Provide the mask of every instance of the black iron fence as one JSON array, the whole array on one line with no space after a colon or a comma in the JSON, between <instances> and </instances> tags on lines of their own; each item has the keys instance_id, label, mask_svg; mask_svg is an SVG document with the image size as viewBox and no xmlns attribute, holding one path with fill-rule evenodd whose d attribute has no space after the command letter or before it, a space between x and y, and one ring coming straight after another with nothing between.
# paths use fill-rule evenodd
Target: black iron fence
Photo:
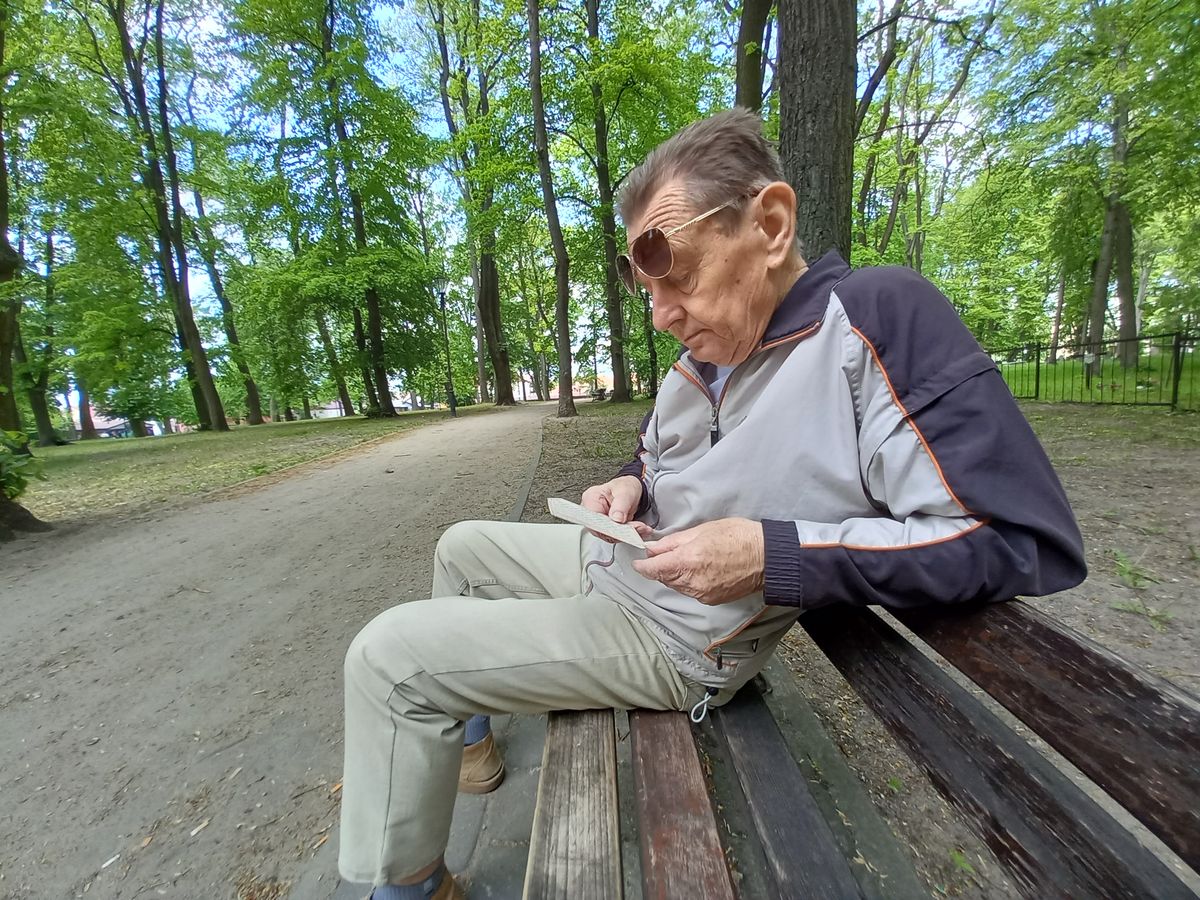
<instances>
[{"instance_id":1,"label":"black iron fence","mask_svg":"<svg viewBox=\"0 0 1200 900\"><path fill-rule=\"evenodd\" d=\"M1200 411L1200 336L1181 333L1142 335L1126 340L1108 340L1095 344L1049 346L1041 343L989 351L1016 398L1063 402L1155 406Z\"/></svg>"}]
</instances>

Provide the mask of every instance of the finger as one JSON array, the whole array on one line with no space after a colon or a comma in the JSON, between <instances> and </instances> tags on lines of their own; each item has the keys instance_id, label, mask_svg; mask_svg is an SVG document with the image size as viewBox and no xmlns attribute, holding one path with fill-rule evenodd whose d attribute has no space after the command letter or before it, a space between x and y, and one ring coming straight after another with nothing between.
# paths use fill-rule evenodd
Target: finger
<instances>
[{"instance_id":1,"label":"finger","mask_svg":"<svg viewBox=\"0 0 1200 900\"><path fill-rule=\"evenodd\" d=\"M668 584L677 577L678 567L675 561L662 557L652 557L645 560L634 560L632 564L635 570L644 577Z\"/></svg>"},{"instance_id":2,"label":"finger","mask_svg":"<svg viewBox=\"0 0 1200 900\"><path fill-rule=\"evenodd\" d=\"M580 505L589 510L603 514L609 514L612 498L611 490L605 487L591 488L583 494Z\"/></svg>"},{"instance_id":3,"label":"finger","mask_svg":"<svg viewBox=\"0 0 1200 900\"><path fill-rule=\"evenodd\" d=\"M588 529L589 534L605 542L612 544L618 543L616 540L604 534Z\"/></svg>"},{"instance_id":4,"label":"finger","mask_svg":"<svg viewBox=\"0 0 1200 900\"><path fill-rule=\"evenodd\" d=\"M641 537L645 539L654 533L653 529L645 523L636 520L629 524L631 524Z\"/></svg>"}]
</instances>

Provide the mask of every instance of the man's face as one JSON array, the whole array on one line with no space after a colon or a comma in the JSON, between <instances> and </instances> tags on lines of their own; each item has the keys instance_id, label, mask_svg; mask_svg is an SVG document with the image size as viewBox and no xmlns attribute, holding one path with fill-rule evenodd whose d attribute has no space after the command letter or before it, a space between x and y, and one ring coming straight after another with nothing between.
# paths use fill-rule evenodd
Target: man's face
<instances>
[{"instance_id":1,"label":"man's face","mask_svg":"<svg viewBox=\"0 0 1200 900\"><path fill-rule=\"evenodd\" d=\"M746 359L758 344L777 303L768 280L768 243L760 228L756 228L752 209L741 212L741 219L730 231L729 212L700 221L669 237L675 263L668 277L651 280L635 268L635 275L650 293L653 300L653 324L656 329L669 331L689 349L696 360L723 365L735 365ZM630 242L651 226L667 232L705 211L696 208L683 181L673 181L661 187L628 229Z\"/></svg>"}]
</instances>

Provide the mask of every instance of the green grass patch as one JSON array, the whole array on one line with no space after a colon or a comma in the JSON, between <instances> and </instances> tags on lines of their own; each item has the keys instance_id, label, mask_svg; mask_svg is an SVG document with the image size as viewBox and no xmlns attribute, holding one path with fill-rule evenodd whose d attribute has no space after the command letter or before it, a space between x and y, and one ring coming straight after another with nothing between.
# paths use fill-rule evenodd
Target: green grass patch
<instances>
[{"instance_id":1,"label":"green grass patch","mask_svg":"<svg viewBox=\"0 0 1200 900\"><path fill-rule=\"evenodd\" d=\"M229 433L193 433L157 437L96 440L37 450L37 454L44 462L46 480L32 484L21 502L37 516L51 521L128 511L222 488L346 450L359 444L397 434L446 418L445 410L406 412L393 419L337 418L234 427ZM459 411L463 415L477 415L494 409L480 405Z\"/></svg>"}]
</instances>

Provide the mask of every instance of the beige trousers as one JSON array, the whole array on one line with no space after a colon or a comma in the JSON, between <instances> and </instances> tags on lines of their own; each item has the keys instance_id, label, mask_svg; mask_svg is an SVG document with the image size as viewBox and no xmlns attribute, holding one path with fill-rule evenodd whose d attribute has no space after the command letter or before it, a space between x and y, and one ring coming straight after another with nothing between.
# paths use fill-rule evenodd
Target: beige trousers
<instances>
[{"instance_id":1,"label":"beige trousers","mask_svg":"<svg viewBox=\"0 0 1200 900\"><path fill-rule=\"evenodd\" d=\"M576 526L464 521L445 531L436 550L432 599L398 605L375 618L354 638L345 660L345 754L339 868L344 879L378 885L406 879L440 857L447 844L462 754L464 720L475 714L534 713L565 709L612 708L684 709L689 688L651 633L619 605L603 596L582 594L584 530Z\"/></svg>"}]
</instances>

